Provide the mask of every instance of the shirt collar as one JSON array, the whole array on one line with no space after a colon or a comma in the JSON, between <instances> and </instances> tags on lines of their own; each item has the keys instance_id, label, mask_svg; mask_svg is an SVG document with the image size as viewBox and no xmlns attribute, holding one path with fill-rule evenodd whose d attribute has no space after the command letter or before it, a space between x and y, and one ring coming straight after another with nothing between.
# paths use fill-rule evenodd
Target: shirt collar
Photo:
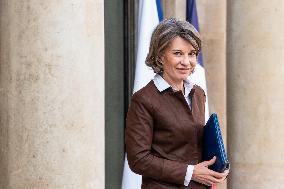
<instances>
[{"instance_id":1,"label":"shirt collar","mask_svg":"<svg viewBox=\"0 0 284 189\"><path fill-rule=\"evenodd\" d=\"M153 80L155 85L157 89L161 92L171 87L161 76L162 75L157 74L155 75Z\"/></svg>"},{"instance_id":2,"label":"shirt collar","mask_svg":"<svg viewBox=\"0 0 284 189\"><path fill-rule=\"evenodd\" d=\"M161 76L162 75L156 74L154 77L153 81L157 89L161 92L169 88L172 88L173 89L170 84L166 83L168 82L164 80ZM194 84L187 79L185 80L184 81L185 92L184 96L188 96L191 91L193 88Z\"/></svg>"}]
</instances>

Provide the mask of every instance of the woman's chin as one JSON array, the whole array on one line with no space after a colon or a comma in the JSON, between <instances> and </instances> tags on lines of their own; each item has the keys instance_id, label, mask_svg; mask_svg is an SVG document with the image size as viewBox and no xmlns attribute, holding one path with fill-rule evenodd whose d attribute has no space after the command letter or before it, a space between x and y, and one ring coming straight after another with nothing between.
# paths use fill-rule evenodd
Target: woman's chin
<instances>
[{"instance_id":1,"label":"woman's chin","mask_svg":"<svg viewBox=\"0 0 284 189\"><path fill-rule=\"evenodd\" d=\"M181 74L179 77L180 80L186 80L190 74Z\"/></svg>"}]
</instances>

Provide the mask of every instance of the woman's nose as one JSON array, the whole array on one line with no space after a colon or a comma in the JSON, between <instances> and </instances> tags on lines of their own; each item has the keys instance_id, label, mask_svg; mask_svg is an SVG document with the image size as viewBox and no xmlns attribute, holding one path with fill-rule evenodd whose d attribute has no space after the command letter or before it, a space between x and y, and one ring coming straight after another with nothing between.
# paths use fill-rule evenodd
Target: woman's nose
<instances>
[{"instance_id":1,"label":"woman's nose","mask_svg":"<svg viewBox=\"0 0 284 189\"><path fill-rule=\"evenodd\" d=\"M191 61L189 56L184 56L182 63L183 65L187 66L191 64Z\"/></svg>"}]
</instances>

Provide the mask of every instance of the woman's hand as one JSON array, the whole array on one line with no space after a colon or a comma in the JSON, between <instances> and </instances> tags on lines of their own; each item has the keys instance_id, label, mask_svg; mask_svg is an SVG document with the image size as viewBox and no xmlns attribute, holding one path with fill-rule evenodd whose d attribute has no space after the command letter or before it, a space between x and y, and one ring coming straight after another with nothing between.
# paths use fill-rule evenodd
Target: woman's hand
<instances>
[{"instance_id":1,"label":"woman's hand","mask_svg":"<svg viewBox=\"0 0 284 189\"><path fill-rule=\"evenodd\" d=\"M202 162L194 166L194 168L192 176L192 180L208 186L217 185L215 184L221 183L225 180L229 172L227 169L225 172L221 173L216 172L209 169L208 170L208 166L212 165L215 163L216 159L215 155L211 160Z\"/></svg>"}]
</instances>

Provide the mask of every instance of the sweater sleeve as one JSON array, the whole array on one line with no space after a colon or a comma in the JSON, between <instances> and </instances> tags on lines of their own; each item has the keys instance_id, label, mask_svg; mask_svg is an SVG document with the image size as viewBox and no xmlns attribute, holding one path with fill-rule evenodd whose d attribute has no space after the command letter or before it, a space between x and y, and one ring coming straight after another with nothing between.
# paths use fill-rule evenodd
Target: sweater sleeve
<instances>
[{"instance_id":1,"label":"sweater sleeve","mask_svg":"<svg viewBox=\"0 0 284 189\"><path fill-rule=\"evenodd\" d=\"M140 95L133 95L127 116L126 123L125 139L127 156L129 164L130 169L134 172L141 175L165 182L173 183L183 185L187 169L187 164L158 157L151 154L151 148L153 137L153 132L155 132L153 127L154 119L153 120L154 113L150 103L144 98Z\"/></svg>"}]
</instances>

